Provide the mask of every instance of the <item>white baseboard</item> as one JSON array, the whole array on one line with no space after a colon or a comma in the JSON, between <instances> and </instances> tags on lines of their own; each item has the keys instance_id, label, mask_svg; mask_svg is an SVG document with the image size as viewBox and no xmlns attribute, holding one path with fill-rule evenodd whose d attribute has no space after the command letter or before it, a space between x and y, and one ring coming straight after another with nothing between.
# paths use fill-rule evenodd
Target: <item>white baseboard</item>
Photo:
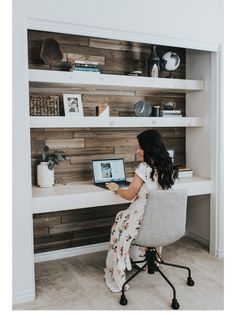
<instances>
[{"instance_id":1,"label":"white baseboard","mask_svg":"<svg viewBox=\"0 0 236 316\"><path fill-rule=\"evenodd\" d=\"M89 245L70 248L63 249L40 253L34 255L34 259L35 263L48 261L66 258L69 257L97 252L102 251L104 251L108 249L109 242L103 242L105 243L101 243ZM209 241L206 239L200 236L190 232L186 232L186 234L185 235L207 246L209 246ZM222 258L224 257L224 251L219 249L217 251L217 257Z\"/></svg>"},{"instance_id":2,"label":"white baseboard","mask_svg":"<svg viewBox=\"0 0 236 316\"><path fill-rule=\"evenodd\" d=\"M12 302L13 304L13 308L14 310L14 305L20 304L22 303L29 302L35 300L35 293L34 291L30 291L30 292L21 293L13 294Z\"/></svg>"},{"instance_id":3,"label":"white baseboard","mask_svg":"<svg viewBox=\"0 0 236 316\"><path fill-rule=\"evenodd\" d=\"M34 255L34 260L37 264L37 262L42 262L60 259L70 257L97 252L107 250L108 248L109 242L103 242L105 243L101 243L95 244L82 246L57 250L47 252L39 253Z\"/></svg>"},{"instance_id":4,"label":"white baseboard","mask_svg":"<svg viewBox=\"0 0 236 316\"><path fill-rule=\"evenodd\" d=\"M225 258L224 257L224 250L221 249L217 249L217 257L221 259Z\"/></svg>"},{"instance_id":5,"label":"white baseboard","mask_svg":"<svg viewBox=\"0 0 236 316\"><path fill-rule=\"evenodd\" d=\"M185 235L193 239L194 240L195 240L207 246L209 246L210 243L208 242L210 241L202 237L191 232L186 232Z\"/></svg>"}]
</instances>

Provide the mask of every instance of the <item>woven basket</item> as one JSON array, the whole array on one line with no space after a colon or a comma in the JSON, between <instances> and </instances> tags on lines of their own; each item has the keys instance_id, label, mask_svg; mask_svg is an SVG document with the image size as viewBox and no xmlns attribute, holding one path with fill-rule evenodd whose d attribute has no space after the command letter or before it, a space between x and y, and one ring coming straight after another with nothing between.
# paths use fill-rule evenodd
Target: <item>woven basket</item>
<instances>
[{"instance_id":1,"label":"woven basket","mask_svg":"<svg viewBox=\"0 0 236 316\"><path fill-rule=\"evenodd\" d=\"M31 95L30 98L30 115L33 116L58 116L60 115L59 110L59 96L55 96L35 95Z\"/></svg>"}]
</instances>

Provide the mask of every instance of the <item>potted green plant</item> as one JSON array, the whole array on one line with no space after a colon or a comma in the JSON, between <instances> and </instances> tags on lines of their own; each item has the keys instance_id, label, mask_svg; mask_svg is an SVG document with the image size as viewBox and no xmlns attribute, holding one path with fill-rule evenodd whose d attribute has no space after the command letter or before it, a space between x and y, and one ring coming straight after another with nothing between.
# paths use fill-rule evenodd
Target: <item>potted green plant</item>
<instances>
[{"instance_id":1,"label":"potted green plant","mask_svg":"<svg viewBox=\"0 0 236 316\"><path fill-rule=\"evenodd\" d=\"M36 164L37 162L37 184L41 187L51 187L54 183L54 169L55 165L57 165L62 161L67 159L65 158L69 156L63 151L59 151L49 152L49 146L45 145L42 153L40 153L37 157Z\"/></svg>"}]
</instances>

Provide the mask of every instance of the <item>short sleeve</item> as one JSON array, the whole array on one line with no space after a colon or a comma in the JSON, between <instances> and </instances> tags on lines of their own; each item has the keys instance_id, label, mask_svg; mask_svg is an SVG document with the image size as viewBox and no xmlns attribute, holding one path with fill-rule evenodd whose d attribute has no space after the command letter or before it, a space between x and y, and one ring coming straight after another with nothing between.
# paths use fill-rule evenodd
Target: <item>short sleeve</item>
<instances>
[{"instance_id":1,"label":"short sleeve","mask_svg":"<svg viewBox=\"0 0 236 316\"><path fill-rule=\"evenodd\" d=\"M142 162L142 163L139 164L135 171L135 172L145 183L147 180L147 166L146 164Z\"/></svg>"}]
</instances>

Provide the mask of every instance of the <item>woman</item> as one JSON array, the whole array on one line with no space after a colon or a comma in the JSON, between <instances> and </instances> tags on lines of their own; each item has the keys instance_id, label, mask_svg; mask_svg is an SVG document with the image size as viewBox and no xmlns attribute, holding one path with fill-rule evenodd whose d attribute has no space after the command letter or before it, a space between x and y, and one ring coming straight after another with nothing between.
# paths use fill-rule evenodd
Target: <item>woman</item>
<instances>
[{"instance_id":1,"label":"woman","mask_svg":"<svg viewBox=\"0 0 236 316\"><path fill-rule=\"evenodd\" d=\"M161 190L170 189L178 175L178 168L173 164L159 133L155 130L148 130L141 133L137 136L138 142L138 148L136 154L141 162L135 171L134 179L127 189L122 189L115 183L106 183L108 189L119 195L123 198L128 200L133 201L127 210L122 211L117 214L114 225L112 226L110 244L106 260L105 277L105 281L108 288L113 292L120 292L125 281L125 269L132 270L130 258L134 261L141 260L145 253L145 249L131 244L137 235L140 227L145 207L149 193L153 190Z\"/></svg>"}]
</instances>

